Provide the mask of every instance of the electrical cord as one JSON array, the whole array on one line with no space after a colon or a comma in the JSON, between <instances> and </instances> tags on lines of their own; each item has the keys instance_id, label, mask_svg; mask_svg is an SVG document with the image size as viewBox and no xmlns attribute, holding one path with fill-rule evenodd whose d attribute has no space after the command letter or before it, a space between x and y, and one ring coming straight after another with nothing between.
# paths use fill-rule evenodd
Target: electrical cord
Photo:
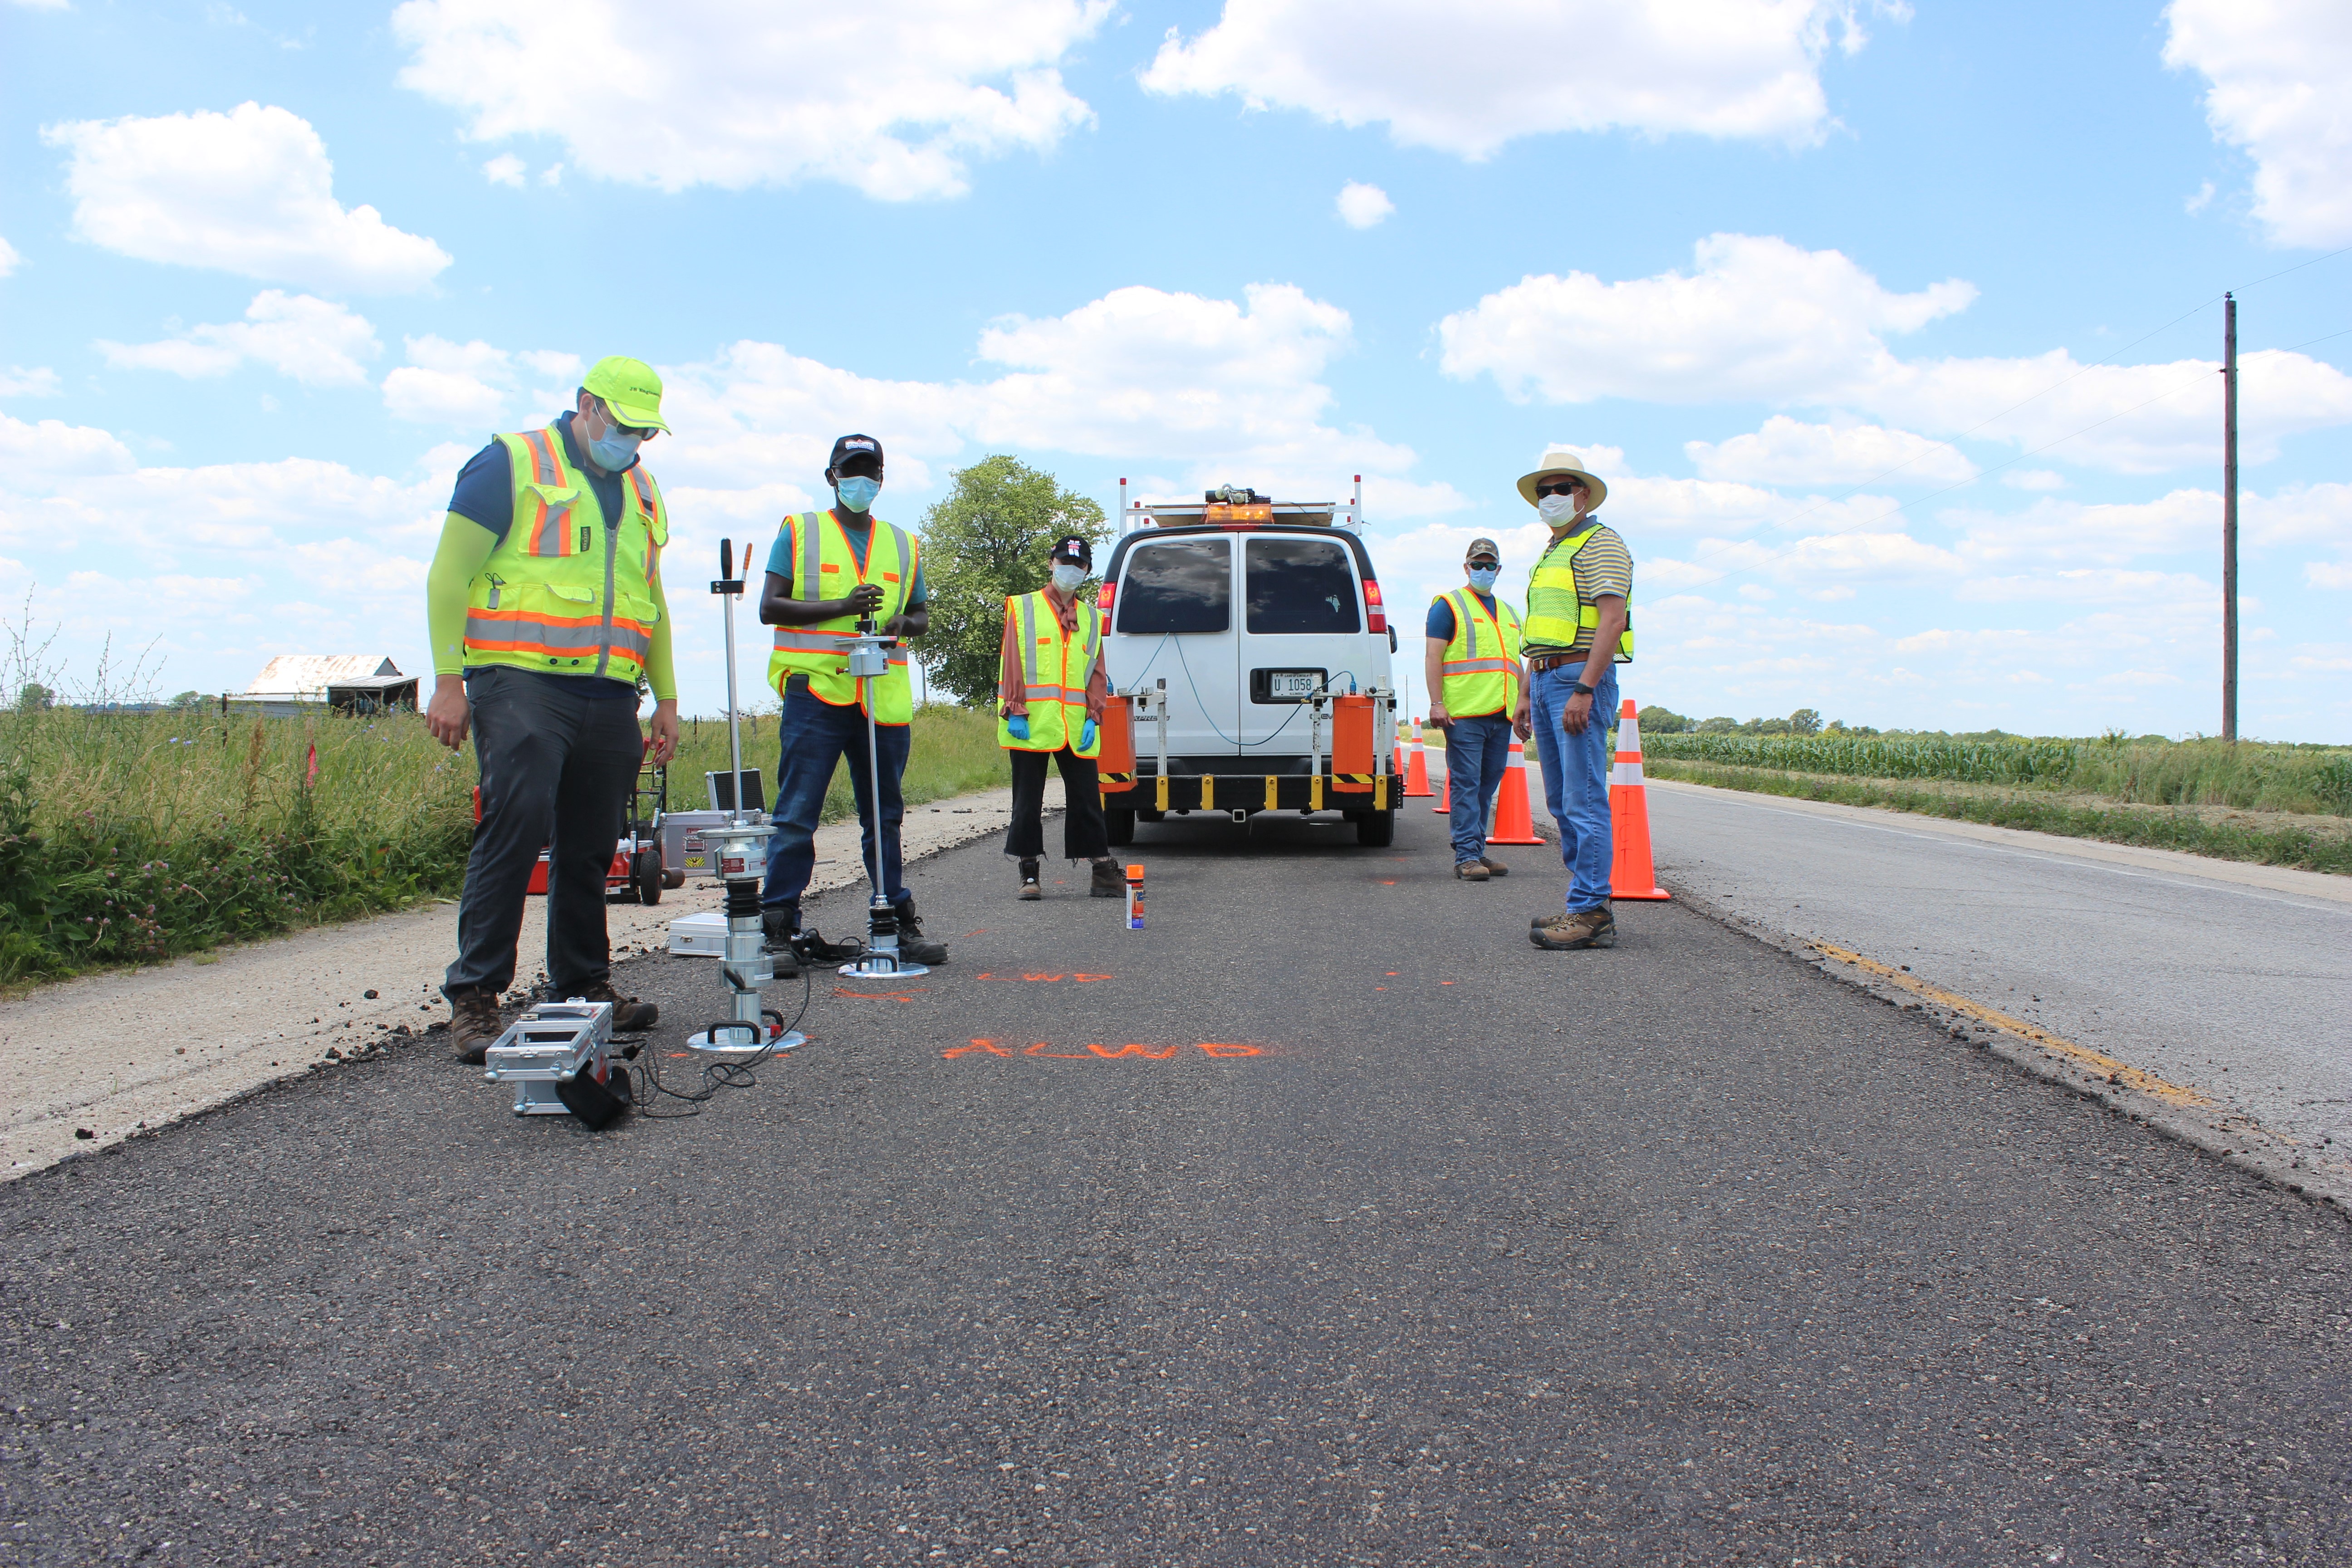
<instances>
[{"instance_id":1,"label":"electrical cord","mask_svg":"<svg viewBox=\"0 0 2352 1568\"><path fill-rule=\"evenodd\" d=\"M782 1022L781 1013L763 1010L763 1022L772 1017L782 1024L755 1053L739 1061L712 1061L702 1067L700 1089L690 1091L672 1089L661 1081L657 1052L649 1047L641 1052L632 1069L636 1077L636 1112L648 1120L684 1119L700 1115L702 1107L723 1089L751 1089L759 1086L754 1070L776 1057L774 1040L793 1032L805 1016L813 1000L813 970L803 967L803 994L799 1009L790 1022ZM679 1100L690 1109L665 1111L653 1109L664 1099Z\"/></svg>"}]
</instances>

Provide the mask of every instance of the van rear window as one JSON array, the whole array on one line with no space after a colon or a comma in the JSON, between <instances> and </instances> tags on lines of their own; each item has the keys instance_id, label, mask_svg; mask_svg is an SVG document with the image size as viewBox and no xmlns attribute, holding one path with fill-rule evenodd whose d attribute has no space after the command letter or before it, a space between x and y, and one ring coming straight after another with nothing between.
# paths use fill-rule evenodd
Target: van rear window
<instances>
[{"instance_id":1,"label":"van rear window","mask_svg":"<svg viewBox=\"0 0 2352 1568\"><path fill-rule=\"evenodd\" d=\"M1139 545L1130 552L1116 598L1116 631L1124 634L1222 632L1230 628L1232 587L1229 539L1182 539Z\"/></svg>"},{"instance_id":2,"label":"van rear window","mask_svg":"<svg viewBox=\"0 0 2352 1568\"><path fill-rule=\"evenodd\" d=\"M1358 591L1345 549L1334 541L1276 537L1247 540L1245 546L1247 629L1252 634L1353 634L1361 631Z\"/></svg>"}]
</instances>

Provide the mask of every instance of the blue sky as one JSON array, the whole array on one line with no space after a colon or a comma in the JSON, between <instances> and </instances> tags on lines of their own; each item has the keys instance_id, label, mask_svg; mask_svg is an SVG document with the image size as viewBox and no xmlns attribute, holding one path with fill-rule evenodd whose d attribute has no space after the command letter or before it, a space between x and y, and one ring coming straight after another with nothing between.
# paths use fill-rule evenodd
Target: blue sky
<instances>
[{"instance_id":1,"label":"blue sky","mask_svg":"<svg viewBox=\"0 0 2352 1568\"><path fill-rule=\"evenodd\" d=\"M884 0L856 9L700 0L646 9L589 0L414 0L396 7L0 2L11 89L0 117L0 575L85 688L102 639L148 655L159 690L239 689L275 653L380 652L425 668L421 581L456 467L493 431L541 424L601 353L646 357L669 378L674 436L647 448L677 518L670 579L698 585L719 536L761 540L814 494L831 437L867 429L893 457L881 514L913 525L961 464L1009 450L1110 504L1122 475L1163 496L1231 479L1294 499L1328 499L1365 474L1369 529L1392 605L1454 584L1467 538L1503 537L1515 595L1539 534L1512 483L1554 441L1583 450L1638 561L1631 696L1699 715L1822 711L1872 725L2187 734L2218 728L2221 292L2241 292L2245 731L2273 739L2352 740L2352 11L2331 0L2061 6L1566 0L1461 9L1393 0L1177 5ZM695 592L677 594L686 706L720 705L716 614Z\"/></svg>"}]
</instances>

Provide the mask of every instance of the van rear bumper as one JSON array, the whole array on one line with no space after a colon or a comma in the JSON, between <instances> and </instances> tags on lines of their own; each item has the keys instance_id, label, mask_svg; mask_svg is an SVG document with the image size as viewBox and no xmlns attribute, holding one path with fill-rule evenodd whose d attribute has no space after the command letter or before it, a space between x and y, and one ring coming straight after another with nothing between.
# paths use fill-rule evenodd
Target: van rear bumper
<instances>
[{"instance_id":1,"label":"van rear bumper","mask_svg":"<svg viewBox=\"0 0 2352 1568\"><path fill-rule=\"evenodd\" d=\"M1402 783L1394 774L1137 774L1128 779L1105 774L1101 784L1104 806L1116 810L1192 811L1270 810L1391 810L1398 807Z\"/></svg>"}]
</instances>

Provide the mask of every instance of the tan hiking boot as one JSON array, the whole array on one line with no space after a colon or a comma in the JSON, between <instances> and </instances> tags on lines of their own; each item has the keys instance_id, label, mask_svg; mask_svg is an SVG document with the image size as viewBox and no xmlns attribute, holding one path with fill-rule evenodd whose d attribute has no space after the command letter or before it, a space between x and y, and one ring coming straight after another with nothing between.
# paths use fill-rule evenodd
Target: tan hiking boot
<instances>
[{"instance_id":1,"label":"tan hiking boot","mask_svg":"<svg viewBox=\"0 0 2352 1568\"><path fill-rule=\"evenodd\" d=\"M1617 936L1612 911L1605 905L1549 918L1530 929L1530 942L1541 950L1557 951L1613 947Z\"/></svg>"},{"instance_id":2,"label":"tan hiking boot","mask_svg":"<svg viewBox=\"0 0 2352 1568\"><path fill-rule=\"evenodd\" d=\"M1124 898L1128 892L1123 866L1115 858L1107 857L1091 862L1091 875L1088 896L1095 898Z\"/></svg>"},{"instance_id":3,"label":"tan hiking boot","mask_svg":"<svg viewBox=\"0 0 2352 1568\"><path fill-rule=\"evenodd\" d=\"M657 1020L657 1005L618 994L605 978L591 984L578 993L583 1000L613 1004L612 1032L616 1035L640 1033L652 1028Z\"/></svg>"},{"instance_id":4,"label":"tan hiking boot","mask_svg":"<svg viewBox=\"0 0 2352 1568\"><path fill-rule=\"evenodd\" d=\"M1025 858L1019 861L1021 882L1018 897L1021 900L1034 901L1042 899L1042 889L1039 877L1039 861L1033 858Z\"/></svg>"},{"instance_id":5,"label":"tan hiking boot","mask_svg":"<svg viewBox=\"0 0 2352 1568\"><path fill-rule=\"evenodd\" d=\"M1482 857L1478 863L1484 867L1491 877L1502 877L1509 874L1509 868L1507 865L1495 861L1489 858Z\"/></svg>"},{"instance_id":6,"label":"tan hiking boot","mask_svg":"<svg viewBox=\"0 0 2352 1568\"><path fill-rule=\"evenodd\" d=\"M1482 860L1458 861L1454 867L1454 875L1459 879L1480 882L1489 880L1491 874L1489 869Z\"/></svg>"},{"instance_id":7,"label":"tan hiking boot","mask_svg":"<svg viewBox=\"0 0 2352 1568\"><path fill-rule=\"evenodd\" d=\"M459 992L448 997L452 1007L451 1033L456 1060L465 1065L484 1066L487 1050L504 1031L496 994L475 989Z\"/></svg>"}]
</instances>

